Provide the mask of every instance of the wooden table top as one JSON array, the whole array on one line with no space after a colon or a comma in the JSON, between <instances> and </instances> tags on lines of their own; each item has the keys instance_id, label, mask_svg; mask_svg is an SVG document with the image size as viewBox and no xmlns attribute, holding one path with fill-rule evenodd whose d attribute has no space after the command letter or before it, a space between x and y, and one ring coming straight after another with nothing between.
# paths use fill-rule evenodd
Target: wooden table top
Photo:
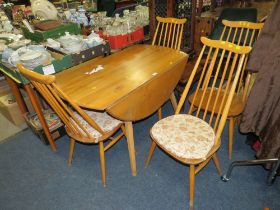
<instances>
[{"instance_id":1,"label":"wooden table top","mask_svg":"<svg viewBox=\"0 0 280 210\"><path fill-rule=\"evenodd\" d=\"M167 48L158 46L144 45L136 45L106 57L99 57L56 74L56 84L73 100L82 107L98 110L107 110L119 101L131 94L151 81L154 80L172 69L179 64L184 67L187 61L188 55L182 52ZM105 68L97 73L90 74L85 74L98 66L101 65Z\"/></svg>"}]
</instances>

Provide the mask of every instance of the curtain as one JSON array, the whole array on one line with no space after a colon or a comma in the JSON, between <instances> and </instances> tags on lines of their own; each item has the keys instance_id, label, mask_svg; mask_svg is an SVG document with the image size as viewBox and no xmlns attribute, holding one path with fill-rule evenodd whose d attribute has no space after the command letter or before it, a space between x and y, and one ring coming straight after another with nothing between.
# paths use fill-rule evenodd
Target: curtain
<instances>
[{"instance_id":1,"label":"curtain","mask_svg":"<svg viewBox=\"0 0 280 210\"><path fill-rule=\"evenodd\" d=\"M261 149L257 153L257 158L276 158L280 157L280 0L276 0L271 13L266 21L263 29L258 39L255 44L248 63L247 69L254 72L257 72L257 76L254 84L252 88L244 111L241 117L240 130L245 133L252 132L259 136L262 143Z\"/></svg>"}]
</instances>

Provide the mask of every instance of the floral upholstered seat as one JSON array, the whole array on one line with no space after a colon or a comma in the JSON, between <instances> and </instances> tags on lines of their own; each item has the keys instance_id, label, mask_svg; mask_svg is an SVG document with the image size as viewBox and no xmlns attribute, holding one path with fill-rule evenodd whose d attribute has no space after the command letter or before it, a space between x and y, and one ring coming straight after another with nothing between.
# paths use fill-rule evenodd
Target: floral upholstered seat
<instances>
[{"instance_id":1,"label":"floral upholstered seat","mask_svg":"<svg viewBox=\"0 0 280 210\"><path fill-rule=\"evenodd\" d=\"M204 121L198 118L191 115L183 114L176 115L170 116L159 121L152 127L151 132L152 138L162 147L168 152L180 158L185 159L205 159L208 153L214 144L215 135L214 131L210 125Z\"/></svg>"},{"instance_id":2,"label":"floral upholstered seat","mask_svg":"<svg viewBox=\"0 0 280 210\"><path fill-rule=\"evenodd\" d=\"M84 110L99 126L104 132L109 132L113 130L121 124L122 122L110 116L105 112L99 112ZM79 120L79 121L89 133L91 136L91 137L95 139L95 143L99 143L98 142L102 136L102 134L95 129L90 125L76 112L74 112L75 117ZM86 136L86 135L79 126L79 130Z\"/></svg>"},{"instance_id":3,"label":"floral upholstered seat","mask_svg":"<svg viewBox=\"0 0 280 210\"><path fill-rule=\"evenodd\" d=\"M185 88L178 103L175 114L159 121L151 129L152 143L144 166L148 166L157 145L175 159L185 164L189 165L189 210L194 210L195 177L212 159L220 177L221 175L221 169L217 155L217 151L221 144L221 137L233 100L235 94L238 89L242 89L239 83L239 78L244 76L242 72L247 61L248 55L252 48L248 46L240 46L232 43L219 40L212 40L202 37L201 40L203 47L185 86ZM216 107L219 107L218 112L215 113ZM190 101L190 95L194 98ZM223 93L223 98L219 96ZM184 112L189 114L179 114ZM198 80L197 75L201 76ZM204 90L199 94L200 90ZM182 109L187 108L187 110Z\"/></svg>"}]
</instances>

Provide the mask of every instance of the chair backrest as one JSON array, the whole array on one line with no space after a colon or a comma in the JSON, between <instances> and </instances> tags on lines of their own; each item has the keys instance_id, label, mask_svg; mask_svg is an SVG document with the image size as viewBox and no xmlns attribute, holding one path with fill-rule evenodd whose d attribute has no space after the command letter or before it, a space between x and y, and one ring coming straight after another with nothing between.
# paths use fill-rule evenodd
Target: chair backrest
<instances>
[{"instance_id":1,"label":"chair backrest","mask_svg":"<svg viewBox=\"0 0 280 210\"><path fill-rule=\"evenodd\" d=\"M156 17L156 18L158 22L156 30L153 39L152 45L157 45L175 49L180 50L182 39L184 24L186 23L186 19L168 18Z\"/></svg>"},{"instance_id":2,"label":"chair backrest","mask_svg":"<svg viewBox=\"0 0 280 210\"><path fill-rule=\"evenodd\" d=\"M55 83L55 75L43 75L32 71L27 69L22 65L18 63L17 67L22 75L29 79L32 84L38 91L64 123L66 127L68 134L79 137L79 141L87 142L88 140L92 138L87 130L80 122L75 115L74 112L76 112L91 126L103 135L104 134L103 130L99 127L93 119L89 117L85 111L83 110L64 93Z\"/></svg>"},{"instance_id":3,"label":"chair backrest","mask_svg":"<svg viewBox=\"0 0 280 210\"><path fill-rule=\"evenodd\" d=\"M203 67L198 84L195 84L196 88L195 93L192 93L193 98L190 102L190 106L187 114L192 114L202 119L210 124L214 129L216 133L216 144L219 139L223 130L229 110L235 91L242 68L247 54L251 51L251 47L247 46L239 46L228 42L217 40L211 40L202 36L201 40L204 45L195 65L187 84L182 95L175 113L179 114L190 91L191 85L200 65L204 66ZM207 57L204 61L203 56ZM230 83L226 81L233 81ZM207 55L204 54L208 51ZM223 66L224 61L225 59L225 63Z\"/></svg>"},{"instance_id":4,"label":"chair backrest","mask_svg":"<svg viewBox=\"0 0 280 210\"><path fill-rule=\"evenodd\" d=\"M252 47L257 38L261 31L264 25L264 23L257 23L245 21L236 21L222 20L224 27L221 34L220 39L221 40L244 46L250 46ZM243 100L246 100L248 95L250 80L251 82L251 73L246 74L245 76L245 71L248 59L248 56L246 56L244 64L241 72L237 90L236 91L243 94Z\"/></svg>"},{"instance_id":5,"label":"chair backrest","mask_svg":"<svg viewBox=\"0 0 280 210\"><path fill-rule=\"evenodd\" d=\"M220 38L222 31L224 27L222 23L222 20L227 19L225 20L236 21L242 21L257 22L257 9L255 8L227 8L223 9L218 19L215 23L215 25L213 30L209 37L210 39L214 39L217 40Z\"/></svg>"},{"instance_id":6,"label":"chair backrest","mask_svg":"<svg viewBox=\"0 0 280 210\"><path fill-rule=\"evenodd\" d=\"M231 21L223 19L222 22L224 26L223 30L220 37L220 40L231 42L238 45L247 46L253 46L253 45L264 25L264 23L257 23L245 21Z\"/></svg>"}]
</instances>

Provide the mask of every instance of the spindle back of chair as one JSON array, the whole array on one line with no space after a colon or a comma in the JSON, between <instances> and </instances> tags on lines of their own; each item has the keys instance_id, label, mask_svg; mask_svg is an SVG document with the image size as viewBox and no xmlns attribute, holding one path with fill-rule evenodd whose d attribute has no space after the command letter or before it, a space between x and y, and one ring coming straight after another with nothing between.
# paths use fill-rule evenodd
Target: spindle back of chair
<instances>
[{"instance_id":1,"label":"spindle back of chair","mask_svg":"<svg viewBox=\"0 0 280 210\"><path fill-rule=\"evenodd\" d=\"M64 93L55 83L55 75L43 75L27 69L22 65L20 64L17 66L21 74L22 74L31 81L32 84L38 91L51 107L54 111L64 123L66 127L67 133L71 136L79 139L80 141L89 143L94 141L88 131L80 122L77 118L74 112L77 112L85 121L102 135L105 133L92 118L88 116L84 110L83 110Z\"/></svg>"},{"instance_id":2,"label":"spindle back of chair","mask_svg":"<svg viewBox=\"0 0 280 210\"><path fill-rule=\"evenodd\" d=\"M224 26L222 33L220 37L220 40L225 40L223 41L231 42L238 45L245 46L253 46L253 44L257 38L260 32L263 27L264 23L257 23L245 21L236 21L222 20L222 22Z\"/></svg>"},{"instance_id":3,"label":"spindle back of chair","mask_svg":"<svg viewBox=\"0 0 280 210\"><path fill-rule=\"evenodd\" d=\"M189 108L188 113L200 118L209 123L213 128L216 133L216 141L220 140L219 139L225 124L232 99L235 93L235 89L243 67L246 57L251 50L251 47L247 46L239 46L228 42L217 40L212 40L202 37L201 40L204 45L200 54L180 100L175 114L179 114L189 93L194 78L200 65L203 66L199 81L196 86L196 89L189 98L190 105ZM228 83L227 81L232 81L232 83ZM206 56L206 58L202 57ZM221 77L217 76L221 75Z\"/></svg>"},{"instance_id":4,"label":"spindle back of chair","mask_svg":"<svg viewBox=\"0 0 280 210\"><path fill-rule=\"evenodd\" d=\"M264 23L257 23L245 21L236 21L222 20L224 27L220 37L220 40L231 42L238 45L243 46L250 46L252 47L257 38L261 31L264 25ZM243 96L243 100L244 102L247 98L249 90L249 86L251 82L251 73L246 73L245 71L248 59L248 56L246 56L245 60L240 77L236 91L238 92L236 93L241 93Z\"/></svg>"},{"instance_id":5,"label":"spindle back of chair","mask_svg":"<svg viewBox=\"0 0 280 210\"><path fill-rule=\"evenodd\" d=\"M181 45L183 32L184 26L187 20L186 19L168 18L156 17L156 18L158 22L156 30L153 39L152 45L158 45L179 50Z\"/></svg>"}]
</instances>

